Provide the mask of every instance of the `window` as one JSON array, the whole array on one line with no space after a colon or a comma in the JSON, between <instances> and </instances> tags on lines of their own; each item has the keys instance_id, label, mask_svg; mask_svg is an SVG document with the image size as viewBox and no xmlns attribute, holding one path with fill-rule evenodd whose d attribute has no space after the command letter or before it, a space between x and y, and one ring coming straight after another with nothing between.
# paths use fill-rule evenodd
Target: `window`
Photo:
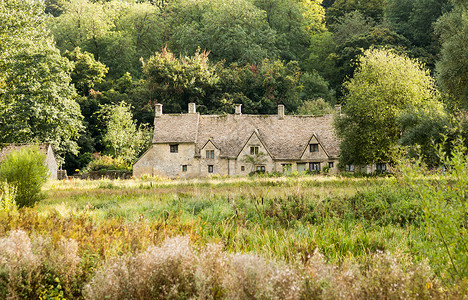
<instances>
[{"instance_id":1,"label":"window","mask_svg":"<svg viewBox=\"0 0 468 300\"><path fill-rule=\"evenodd\" d=\"M208 165L208 173L213 173L214 169L213 165Z\"/></svg>"},{"instance_id":2,"label":"window","mask_svg":"<svg viewBox=\"0 0 468 300\"><path fill-rule=\"evenodd\" d=\"M321 170L320 165L320 163L318 162L313 162L309 164L309 170L312 171L319 171Z\"/></svg>"},{"instance_id":3,"label":"window","mask_svg":"<svg viewBox=\"0 0 468 300\"><path fill-rule=\"evenodd\" d=\"M257 166L256 165L256 170L257 172L261 172L264 173L266 171L265 166L261 165Z\"/></svg>"},{"instance_id":4,"label":"window","mask_svg":"<svg viewBox=\"0 0 468 300\"><path fill-rule=\"evenodd\" d=\"M206 150L206 158L209 159L214 159L214 150Z\"/></svg>"},{"instance_id":5,"label":"window","mask_svg":"<svg viewBox=\"0 0 468 300\"><path fill-rule=\"evenodd\" d=\"M292 171L292 164L282 164L282 167L283 173L291 173Z\"/></svg>"},{"instance_id":6,"label":"window","mask_svg":"<svg viewBox=\"0 0 468 300\"><path fill-rule=\"evenodd\" d=\"M178 144L173 144L175 145L170 145L170 152L173 153L178 153Z\"/></svg>"},{"instance_id":7,"label":"window","mask_svg":"<svg viewBox=\"0 0 468 300\"><path fill-rule=\"evenodd\" d=\"M334 167L334 162L328 162L328 166L330 169Z\"/></svg>"},{"instance_id":8,"label":"window","mask_svg":"<svg viewBox=\"0 0 468 300\"><path fill-rule=\"evenodd\" d=\"M386 171L386 164L384 163L378 163L376 166L376 170L379 171L383 172Z\"/></svg>"},{"instance_id":9,"label":"window","mask_svg":"<svg viewBox=\"0 0 468 300\"><path fill-rule=\"evenodd\" d=\"M253 155L258 154L259 152L259 147L257 146L254 146L250 147L250 154Z\"/></svg>"},{"instance_id":10,"label":"window","mask_svg":"<svg viewBox=\"0 0 468 300\"><path fill-rule=\"evenodd\" d=\"M319 145L317 144L310 144L310 152L319 152Z\"/></svg>"},{"instance_id":11,"label":"window","mask_svg":"<svg viewBox=\"0 0 468 300\"><path fill-rule=\"evenodd\" d=\"M245 166L241 166L241 171L244 172L245 170Z\"/></svg>"},{"instance_id":12,"label":"window","mask_svg":"<svg viewBox=\"0 0 468 300\"><path fill-rule=\"evenodd\" d=\"M182 165L182 172L187 172L187 165Z\"/></svg>"},{"instance_id":13,"label":"window","mask_svg":"<svg viewBox=\"0 0 468 300\"><path fill-rule=\"evenodd\" d=\"M346 165L345 167L345 171L352 172L354 171L354 165Z\"/></svg>"}]
</instances>

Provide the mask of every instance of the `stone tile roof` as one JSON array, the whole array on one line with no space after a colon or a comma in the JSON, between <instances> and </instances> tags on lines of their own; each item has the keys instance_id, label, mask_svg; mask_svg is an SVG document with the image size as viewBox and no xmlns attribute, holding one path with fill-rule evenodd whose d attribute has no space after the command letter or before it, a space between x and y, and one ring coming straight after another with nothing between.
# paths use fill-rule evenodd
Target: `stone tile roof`
<instances>
[{"instance_id":1,"label":"stone tile roof","mask_svg":"<svg viewBox=\"0 0 468 300\"><path fill-rule=\"evenodd\" d=\"M339 151L339 145L333 127L333 115L315 116L303 116L285 115L282 120L276 115L213 115L183 114L179 115L164 115L155 118L155 130L153 143L196 143L197 154L210 138L220 150L220 156L236 158L254 131L257 131L260 138L274 159L295 160L299 159L314 133L322 145L331 157L338 157Z\"/></svg>"},{"instance_id":2,"label":"stone tile roof","mask_svg":"<svg viewBox=\"0 0 468 300\"><path fill-rule=\"evenodd\" d=\"M165 114L155 118L154 123L155 127L153 139L153 143L195 143L197 139L197 131L199 118L198 114Z\"/></svg>"},{"instance_id":3,"label":"stone tile roof","mask_svg":"<svg viewBox=\"0 0 468 300\"><path fill-rule=\"evenodd\" d=\"M32 144L7 144L2 147L0 144L0 162L11 152L27 147L34 145ZM37 145L42 152L46 154L48 150L49 144L43 143L44 144L39 144Z\"/></svg>"}]
</instances>

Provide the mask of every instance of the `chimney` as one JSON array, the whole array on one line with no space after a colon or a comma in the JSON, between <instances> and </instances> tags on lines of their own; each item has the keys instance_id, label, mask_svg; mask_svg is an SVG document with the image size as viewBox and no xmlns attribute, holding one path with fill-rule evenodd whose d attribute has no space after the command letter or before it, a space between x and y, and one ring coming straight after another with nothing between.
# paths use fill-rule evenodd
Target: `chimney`
<instances>
[{"instance_id":1,"label":"chimney","mask_svg":"<svg viewBox=\"0 0 468 300\"><path fill-rule=\"evenodd\" d=\"M278 117L280 120L284 119L285 111L285 109L284 105L278 105Z\"/></svg>"},{"instance_id":2,"label":"chimney","mask_svg":"<svg viewBox=\"0 0 468 300\"><path fill-rule=\"evenodd\" d=\"M335 112L336 114L341 115L341 105L335 105L334 109L335 107Z\"/></svg>"},{"instance_id":3,"label":"chimney","mask_svg":"<svg viewBox=\"0 0 468 300\"><path fill-rule=\"evenodd\" d=\"M189 103L188 106L188 113L191 114L195 114L196 112L196 104L194 103Z\"/></svg>"},{"instance_id":4,"label":"chimney","mask_svg":"<svg viewBox=\"0 0 468 300\"><path fill-rule=\"evenodd\" d=\"M158 103L158 104L155 105L155 117L161 117L163 113L162 108L163 105Z\"/></svg>"},{"instance_id":5,"label":"chimney","mask_svg":"<svg viewBox=\"0 0 468 300\"><path fill-rule=\"evenodd\" d=\"M242 104L235 104L235 113L236 115L240 115L242 114L241 109Z\"/></svg>"}]
</instances>

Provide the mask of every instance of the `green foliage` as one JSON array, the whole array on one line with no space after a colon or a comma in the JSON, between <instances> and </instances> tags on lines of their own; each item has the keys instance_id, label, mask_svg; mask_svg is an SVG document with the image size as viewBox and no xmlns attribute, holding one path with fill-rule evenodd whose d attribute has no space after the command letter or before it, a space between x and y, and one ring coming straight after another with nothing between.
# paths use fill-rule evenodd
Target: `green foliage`
<instances>
[{"instance_id":1,"label":"green foliage","mask_svg":"<svg viewBox=\"0 0 468 300\"><path fill-rule=\"evenodd\" d=\"M80 95L84 96L88 95L89 91L98 83L101 83L109 69L103 64L95 60L93 55L88 52L81 52L81 48L77 47L72 52L66 51L64 56L74 63L74 67L71 76L72 82Z\"/></svg>"},{"instance_id":2,"label":"green foliage","mask_svg":"<svg viewBox=\"0 0 468 300\"><path fill-rule=\"evenodd\" d=\"M174 14L176 24L173 29L173 35L170 42L171 49L182 54L193 53L199 48L210 51L212 59L216 61L224 60L229 64L235 62L240 64L253 63L258 63L267 58L277 58L276 39L275 31L271 29L266 20L265 12L256 7L249 0L214 0L192 1L185 0L177 3Z\"/></svg>"},{"instance_id":3,"label":"green foliage","mask_svg":"<svg viewBox=\"0 0 468 300\"><path fill-rule=\"evenodd\" d=\"M128 171L131 167L128 166L128 162L121 158L120 157L114 158L105 155L93 154L90 161L86 167L82 172L87 173L96 171L100 171L119 170Z\"/></svg>"},{"instance_id":4,"label":"green foliage","mask_svg":"<svg viewBox=\"0 0 468 300\"><path fill-rule=\"evenodd\" d=\"M406 111L398 116L397 121L400 125L401 131L401 135L399 140L399 144L405 146L409 146L408 154L414 157L420 156L427 165L431 167L436 167L440 165L440 162L435 145L439 144L442 140L444 135L451 135L456 127L455 122L445 111L434 107L425 107L424 109L418 108L414 108Z\"/></svg>"},{"instance_id":5,"label":"green foliage","mask_svg":"<svg viewBox=\"0 0 468 300\"><path fill-rule=\"evenodd\" d=\"M148 148L150 139L151 141L150 132L145 126L140 125L138 128L133 118L130 108L123 100L121 103L114 105L103 106L100 112L103 119L106 123L106 132L103 137L103 141L112 151L114 158L123 160L130 165L144 149Z\"/></svg>"},{"instance_id":6,"label":"green foliage","mask_svg":"<svg viewBox=\"0 0 468 300\"><path fill-rule=\"evenodd\" d=\"M444 279L459 280L466 280L468 276L468 251L466 241L468 230L466 220L468 209L466 198L466 189L468 185L468 162L467 149L464 145L462 139L453 141L452 151L449 155L445 150L445 141L438 145L439 158L443 165L440 176L431 181L421 181L419 177L427 175L427 171L422 164L421 160L413 161L404 160L400 162L401 174L401 185L407 185L420 195L422 207L424 212L424 223L427 236L427 243L431 246L421 250L430 260Z\"/></svg>"},{"instance_id":7,"label":"green foliage","mask_svg":"<svg viewBox=\"0 0 468 300\"><path fill-rule=\"evenodd\" d=\"M347 92L345 96L344 114L337 119L336 124L339 136L342 140L341 145L340 164L365 164L391 160L390 153L392 148L397 144L400 134L400 126L397 122L397 117L402 113L411 109L436 109L443 112L442 104L438 102L438 96L433 80L420 64L404 56L400 56L386 50L368 50L360 59L360 64L353 77L345 85Z\"/></svg>"},{"instance_id":8,"label":"green foliage","mask_svg":"<svg viewBox=\"0 0 468 300\"><path fill-rule=\"evenodd\" d=\"M16 212L17 210L17 205L15 200L16 196L16 190L13 186L8 184L8 182L0 182L0 211L9 213Z\"/></svg>"},{"instance_id":9,"label":"green foliage","mask_svg":"<svg viewBox=\"0 0 468 300\"><path fill-rule=\"evenodd\" d=\"M203 105L205 97L214 89L219 79L215 73L214 68L208 61L208 52L203 52L197 51L193 57L184 57L176 58L173 53L164 48L162 52L158 53L150 58L147 62L144 62L143 69L148 81L149 86L153 96L160 103L164 105L165 112L179 112L184 111L188 108L188 103L192 102ZM210 107L212 110L216 107Z\"/></svg>"},{"instance_id":10,"label":"green foliage","mask_svg":"<svg viewBox=\"0 0 468 300\"><path fill-rule=\"evenodd\" d=\"M302 87L300 83L301 73L297 62L290 62L286 64L280 61L274 60L264 60L262 64L246 65L241 67L235 64L221 70L220 75L222 97L230 103L238 103L242 104L243 112L254 114L267 114L277 112L277 104L283 104L288 112L295 112L301 103L300 92ZM305 82L310 89L314 89L313 82L320 86L320 82L310 80Z\"/></svg>"},{"instance_id":11,"label":"green foliage","mask_svg":"<svg viewBox=\"0 0 468 300\"><path fill-rule=\"evenodd\" d=\"M319 99L306 101L298 110L297 113L301 115L320 115L329 114L333 112L334 111L330 104L321 98L317 98Z\"/></svg>"},{"instance_id":12,"label":"green foliage","mask_svg":"<svg viewBox=\"0 0 468 300\"><path fill-rule=\"evenodd\" d=\"M468 24L468 8L459 3L452 11L445 14L438 20L435 26L436 32L440 37L440 41L442 45L440 60L437 62L436 69L438 76L438 81L442 89L447 95L453 108L468 108Z\"/></svg>"},{"instance_id":13,"label":"green foliage","mask_svg":"<svg viewBox=\"0 0 468 300\"><path fill-rule=\"evenodd\" d=\"M15 200L19 207L28 206L32 206L38 201L42 199L41 189L43 185L47 180L48 174L48 169L45 163L46 155L36 146L29 147L25 147L18 150L8 153L0 166L0 179L6 182L17 190Z\"/></svg>"},{"instance_id":14,"label":"green foliage","mask_svg":"<svg viewBox=\"0 0 468 300\"><path fill-rule=\"evenodd\" d=\"M46 19L41 2L33 1L18 1L14 0L0 2L0 17L3 21L0 30L0 141L12 143L37 141L53 143L56 153L60 156L68 152L77 153L77 146L75 141L82 128L80 109L74 98L75 90L70 84L70 75L72 64L65 58L61 57L59 52L46 28Z\"/></svg>"},{"instance_id":15,"label":"green foliage","mask_svg":"<svg viewBox=\"0 0 468 300\"><path fill-rule=\"evenodd\" d=\"M343 16L347 13L354 11L358 11L363 14L367 18L371 18L377 22L381 20L383 16L383 12L385 5L385 1L381 0L358 1L354 0L337 0L326 10L327 24L332 24L336 22L339 18Z\"/></svg>"}]
</instances>

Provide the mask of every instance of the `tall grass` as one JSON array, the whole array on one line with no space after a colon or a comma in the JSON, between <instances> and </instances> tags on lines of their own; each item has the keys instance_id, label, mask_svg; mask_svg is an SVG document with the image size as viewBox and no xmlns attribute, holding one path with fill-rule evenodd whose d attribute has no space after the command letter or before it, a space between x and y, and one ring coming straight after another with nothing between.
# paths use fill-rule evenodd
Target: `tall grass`
<instances>
[{"instance_id":1,"label":"tall grass","mask_svg":"<svg viewBox=\"0 0 468 300\"><path fill-rule=\"evenodd\" d=\"M431 238L426 235L425 213L421 194L411 186L393 178L346 178L305 176L278 178L215 178L191 180L174 180L150 179L123 181L53 181L46 186L49 197L33 208L24 208L13 214L0 211L0 238L13 240L12 233L22 232L23 240L29 239L36 264L29 268L41 276L9 280L11 271L4 273L5 295L16 295L20 298L44 295L62 295L69 298L103 299L158 298L249 299L295 299L430 298L463 297L463 279L453 281L451 285L441 279L439 265L433 273L433 260L420 249L434 249ZM60 245L66 241L72 244L78 263L66 277L52 267L51 257L62 255ZM29 287L13 294L18 279ZM37 255L43 249L50 249L45 256ZM48 242L37 244L36 239Z\"/></svg>"}]
</instances>

